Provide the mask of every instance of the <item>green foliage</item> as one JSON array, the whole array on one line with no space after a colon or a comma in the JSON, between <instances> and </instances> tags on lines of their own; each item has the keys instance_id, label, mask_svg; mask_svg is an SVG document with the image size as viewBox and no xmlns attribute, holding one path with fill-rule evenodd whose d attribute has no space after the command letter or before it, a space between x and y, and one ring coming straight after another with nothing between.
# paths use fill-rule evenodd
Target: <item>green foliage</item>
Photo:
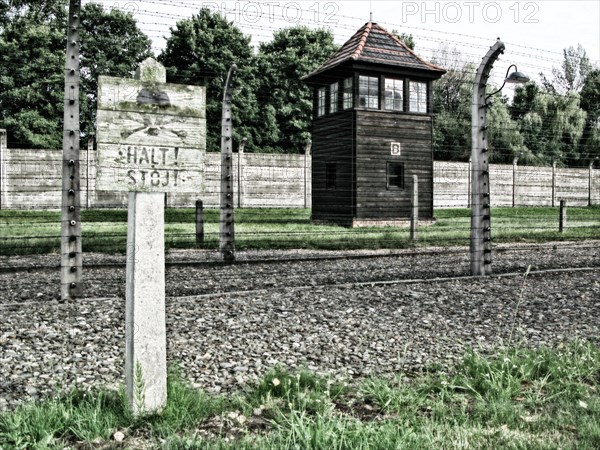
<instances>
[{"instance_id":1,"label":"green foliage","mask_svg":"<svg viewBox=\"0 0 600 450\"><path fill-rule=\"evenodd\" d=\"M410 378L401 375L391 380L373 378L343 387L308 372L290 372L279 367L269 371L254 389L229 397L211 397L190 387L176 370L169 373L167 405L161 414L135 418L128 408L124 392L104 391L78 392L36 404L28 404L0 415L0 447L5 448L141 448L192 449L389 449L522 448L538 450L563 449L596 449L600 441L600 398L598 394L600 370L600 349L590 342L577 341L552 348L529 349L520 347L500 348L487 356L470 349L460 362L445 373L440 371L413 374ZM125 441L118 445L112 437L116 430L123 432Z\"/></svg>"},{"instance_id":2,"label":"green foliage","mask_svg":"<svg viewBox=\"0 0 600 450\"><path fill-rule=\"evenodd\" d=\"M511 110L512 115L518 122L525 145L532 154L537 164L550 164L554 161L565 164L576 165L580 160L580 143L585 126L586 114L580 107L580 95L574 92L569 92L564 95L553 94L545 91L531 81L523 87L517 88Z\"/></svg>"},{"instance_id":3,"label":"green foliage","mask_svg":"<svg viewBox=\"0 0 600 450\"><path fill-rule=\"evenodd\" d=\"M552 68L553 80L550 81L542 74L543 85L549 92L562 94L572 92L579 92L582 88L587 77L594 68L584 48L579 44L576 49L572 46L563 50L563 61L560 68Z\"/></svg>"},{"instance_id":4,"label":"green foliage","mask_svg":"<svg viewBox=\"0 0 600 450\"><path fill-rule=\"evenodd\" d=\"M399 33L398 31L394 29L391 33L395 36L401 41L409 48L414 51L416 44L416 43L412 34L403 33Z\"/></svg>"},{"instance_id":5,"label":"green foliage","mask_svg":"<svg viewBox=\"0 0 600 450\"><path fill-rule=\"evenodd\" d=\"M202 85L207 86L207 151L220 151L222 103L226 78L231 65L235 63L239 67L234 81L235 93L233 97L234 139L239 143L244 136L248 138L247 148L251 151L256 138L256 133L250 126L254 123L258 107L255 96L255 69L253 53L250 44L251 37L245 35L231 22L218 13L214 13L207 8L203 8L190 19L181 20L172 29L164 50L157 59L167 68L167 75L170 82L183 84Z\"/></svg>"},{"instance_id":6,"label":"green foliage","mask_svg":"<svg viewBox=\"0 0 600 450\"><path fill-rule=\"evenodd\" d=\"M596 69L589 73L586 79L583 87L581 91L581 107L587 114L587 118L582 139L583 144L582 155L582 159L589 160L600 159L600 69Z\"/></svg>"},{"instance_id":7,"label":"green foliage","mask_svg":"<svg viewBox=\"0 0 600 450\"><path fill-rule=\"evenodd\" d=\"M332 400L340 396L344 390L342 386L317 376L312 372L305 370L296 373L292 373L281 367L275 367L268 372L257 386L247 396L247 402L255 408L261 406L268 409L267 413L271 414L295 411L310 414L324 413L332 408Z\"/></svg>"},{"instance_id":8,"label":"green foliage","mask_svg":"<svg viewBox=\"0 0 600 450\"><path fill-rule=\"evenodd\" d=\"M66 0L40 3L18 2L22 6L13 11L11 21L0 32L0 84L4 87L0 92L0 126L7 129L11 148L61 148L64 95L64 74L66 39ZM81 12L81 48L80 131L85 134L95 129L97 79L98 75L131 76L138 63L150 55L150 41L137 27L132 15L113 10L106 12L98 5L91 3L85 5Z\"/></svg>"},{"instance_id":9,"label":"green foliage","mask_svg":"<svg viewBox=\"0 0 600 450\"><path fill-rule=\"evenodd\" d=\"M456 160L463 161L468 160L471 153L471 115L473 82L476 69L473 64L461 62L463 58L458 49L447 46L443 46L435 53L433 63L445 68L447 72L442 78L434 82L433 95L433 100L435 115L433 127L433 147L435 160ZM527 153L518 126L511 117L506 102L498 95L487 112L488 129L488 139L490 143L490 161L494 163L504 163L511 162L514 156Z\"/></svg>"},{"instance_id":10,"label":"green foliage","mask_svg":"<svg viewBox=\"0 0 600 450\"><path fill-rule=\"evenodd\" d=\"M0 104L0 127L7 129L10 147L49 148L62 148L62 125L64 86L64 74L62 68L64 64L64 51L58 50L66 45L61 21L55 18L41 20L38 15L31 12L14 18L2 31L0 35Z\"/></svg>"},{"instance_id":11,"label":"green foliage","mask_svg":"<svg viewBox=\"0 0 600 450\"><path fill-rule=\"evenodd\" d=\"M80 59L81 75L81 102L80 106L81 130L85 134L95 131L95 121L97 106L98 78L101 74L117 77L132 78L139 63L151 55L151 40L140 31L132 14L121 11L115 8L105 11L101 5L93 3L86 3L81 12L81 55Z\"/></svg>"},{"instance_id":12,"label":"green foliage","mask_svg":"<svg viewBox=\"0 0 600 450\"><path fill-rule=\"evenodd\" d=\"M300 78L315 70L337 51L332 32L323 29L313 30L304 26L297 26L276 31L271 42L260 44L258 56L258 68L260 75L257 95L262 110L257 127L261 136L260 147L261 151L289 153L302 153L310 136L312 116L312 95L310 89Z\"/></svg>"}]
</instances>

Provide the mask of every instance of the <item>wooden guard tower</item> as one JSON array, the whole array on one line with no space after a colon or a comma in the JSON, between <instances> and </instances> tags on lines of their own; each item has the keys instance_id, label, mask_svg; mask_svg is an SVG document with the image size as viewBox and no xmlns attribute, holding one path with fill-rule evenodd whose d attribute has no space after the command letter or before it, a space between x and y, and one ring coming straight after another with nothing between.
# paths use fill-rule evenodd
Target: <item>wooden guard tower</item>
<instances>
[{"instance_id":1,"label":"wooden guard tower","mask_svg":"<svg viewBox=\"0 0 600 450\"><path fill-rule=\"evenodd\" d=\"M444 70L421 59L396 37L377 24L369 21L359 30L320 68L302 79L313 89L314 101L312 140L312 220L318 222L332 222L347 226L392 225L405 222L410 217L412 176L419 175L419 217L425 220L433 218L432 93L432 82L445 74Z\"/></svg>"}]
</instances>

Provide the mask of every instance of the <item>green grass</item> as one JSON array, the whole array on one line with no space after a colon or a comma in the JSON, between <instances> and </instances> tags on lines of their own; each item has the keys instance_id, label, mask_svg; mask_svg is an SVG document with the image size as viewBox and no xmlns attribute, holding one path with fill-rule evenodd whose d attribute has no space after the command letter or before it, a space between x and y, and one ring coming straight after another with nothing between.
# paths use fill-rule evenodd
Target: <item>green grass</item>
<instances>
[{"instance_id":1,"label":"green grass","mask_svg":"<svg viewBox=\"0 0 600 450\"><path fill-rule=\"evenodd\" d=\"M0 416L0 448L14 449L37 448L109 448L116 430L125 434L124 448L211 449L460 449L600 449L600 349L593 344L579 341L552 349L503 348L488 356L470 350L458 365L447 373L434 370L411 376L399 373L395 379L368 379L356 384L340 384L306 371L291 373L280 367L274 368L253 388L236 395L211 397L191 388L175 370L169 374L168 403L162 413L136 418L130 413L123 392L105 391L75 392L60 398L21 406Z\"/></svg>"},{"instance_id":2,"label":"green grass","mask_svg":"<svg viewBox=\"0 0 600 450\"><path fill-rule=\"evenodd\" d=\"M310 223L310 210L300 209L240 209L235 212L236 249L240 250L249 249L391 249L433 245L468 245L470 230L470 209L440 209L435 211L437 221L433 226L421 227L418 243L410 241L408 229L391 227L350 229L338 226L314 225ZM492 218L494 242L540 242L554 240L599 238L600 234L600 207L580 208L568 208L568 229L563 233L558 233L558 208L496 208L492 210ZM28 254L58 252L60 243L60 213L47 211L4 211L0 212L0 255ZM127 210L83 210L82 215L83 250L87 252L124 253L126 248ZM195 213L193 209L167 209L165 215L166 248L195 248ZM215 210L205 210L205 241L200 247L206 249L218 249L219 212Z\"/></svg>"}]
</instances>

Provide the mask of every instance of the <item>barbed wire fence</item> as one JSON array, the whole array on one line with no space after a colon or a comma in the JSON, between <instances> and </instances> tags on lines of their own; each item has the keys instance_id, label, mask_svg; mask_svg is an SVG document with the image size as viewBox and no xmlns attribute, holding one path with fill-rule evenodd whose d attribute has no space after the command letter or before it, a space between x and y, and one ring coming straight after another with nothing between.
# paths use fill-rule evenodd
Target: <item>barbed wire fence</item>
<instances>
[{"instance_id":1,"label":"barbed wire fence","mask_svg":"<svg viewBox=\"0 0 600 450\"><path fill-rule=\"evenodd\" d=\"M358 249L375 254L381 250L393 251L425 246L441 247L445 258L468 254L471 181L471 168L467 158L470 149L450 144L442 150L453 157L451 161L435 161L432 182L419 185L420 195L433 198L435 224L420 224L417 243L410 238L409 222L410 210L391 202L388 209L407 219L405 227L368 227L352 229L331 225L315 225L311 223L311 178L327 176L324 172L312 170L310 155L283 155L238 152L234 159L234 203L236 207L236 250L254 254L256 259L270 259L274 250L292 250L303 256L302 251L319 250L324 258L330 250L354 251ZM498 209L493 218L494 243L505 244L516 250L515 242L538 242L569 239L597 239L600 235L600 166L592 164L578 167L540 166L520 165L516 160L514 164L492 164L490 170L492 207ZM0 146L2 163L0 229L3 240L2 248L3 268L8 270L23 265L19 255L54 252L59 249L60 238L58 212L61 194L60 151L55 149L39 150L11 149L9 136ZM186 249L185 255L172 258L192 262L218 261L219 210L219 154L208 153L204 167L205 191L195 196L166 196L167 216L166 246L170 250ZM126 244L126 194L96 191L97 155L92 136L81 152L82 242L85 253L124 253ZM461 65L478 60L489 45L489 39L445 32L444 38L433 37L424 29L414 29L420 52L433 57L442 45L458 45L462 50L456 62ZM150 1L108 5L140 16L138 23L150 37L159 38L158 27L165 20L179 20L187 18L185 14L154 11L148 5L165 5L167 2ZM522 70L536 73L561 63L561 53L506 43L519 50L509 52ZM335 28L336 37L356 31L351 19L340 16ZM270 38L266 33L276 31L276 25L246 24L259 36ZM560 232L561 214L560 201L565 201L568 209L567 220ZM510 148L497 147L494 154L505 159L513 154ZM492 75L493 83L501 84L505 70L500 66ZM196 203L202 201L202 222L198 224ZM466 76L474 76L475 68L463 70ZM181 7L198 9L188 2L181 2ZM372 178L382 177L380 173L372 172ZM511 126L499 131L514 131ZM463 126L470 127L470 121L465 120ZM340 177L353 175L342 171ZM472 86L467 79L461 85ZM410 189L410 179L404 188Z\"/></svg>"}]
</instances>

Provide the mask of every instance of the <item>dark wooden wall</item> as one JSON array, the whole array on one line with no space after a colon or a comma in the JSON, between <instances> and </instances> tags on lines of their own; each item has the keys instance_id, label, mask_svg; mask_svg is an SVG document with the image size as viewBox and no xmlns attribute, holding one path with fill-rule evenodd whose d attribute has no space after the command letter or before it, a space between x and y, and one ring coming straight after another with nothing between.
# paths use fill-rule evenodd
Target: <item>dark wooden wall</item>
<instances>
[{"instance_id":1,"label":"dark wooden wall","mask_svg":"<svg viewBox=\"0 0 600 450\"><path fill-rule=\"evenodd\" d=\"M347 110L315 119L313 123L312 140L312 216L313 220L324 220L344 223L352 220L354 213L354 170L353 166L354 138L354 110ZM336 189L326 189L326 163L336 163Z\"/></svg>"},{"instance_id":2,"label":"dark wooden wall","mask_svg":"<svg viewBox=\"0 0 600 450\"><path fill-rule=\"evenodd\" d=\"M356 110L356 219L389 219L410 217L410 195L413 175L419 175L419 218L433 218L433 175L432 134L432 121L431 116L366 110ZM399 162L405 165L405 189L387 188L387 162ZM401 142L401 156L391 156L391 142Z\"/></svg>"}]
</instances>

